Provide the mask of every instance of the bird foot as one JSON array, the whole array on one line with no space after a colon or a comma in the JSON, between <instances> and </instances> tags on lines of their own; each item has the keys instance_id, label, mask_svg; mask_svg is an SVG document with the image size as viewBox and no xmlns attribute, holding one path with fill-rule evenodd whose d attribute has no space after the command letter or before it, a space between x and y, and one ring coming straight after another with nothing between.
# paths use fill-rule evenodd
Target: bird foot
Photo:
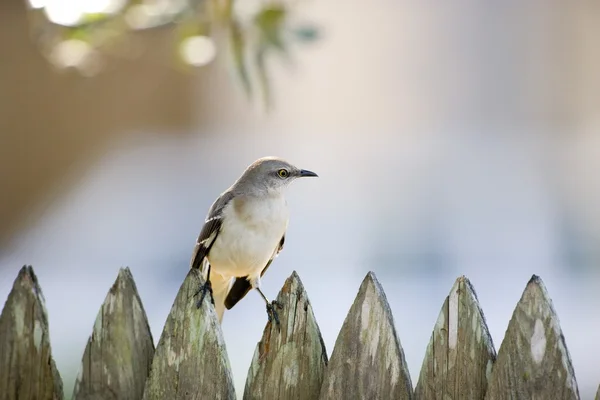
<instances>
[{"instance_id":1,"label":"bird foot","mask_svg":"<svg viewBox=\"0 0 600 400\"><path fill-rule=\"evenodd\" d=\"M283 305L275 300L274 299L271 303L267 303L266 306L268 318L268 322L276 321L275 322L276 324L279 328L280 322L279 317L276 309L283 309Z\"/></svg>"},{"instance_id":2,"label":"bird foot","mask_svg":"<svg viewBox=\"0 0 600 400\"><path fill-rule=\"evenodd\" d=\"M214 300L212 286L210 280L207 280L204 284L199 286L198 290L195 292L194 297L201 293L201 295L200 299L196 304L197 308L200 308L205 297L208 291L210 294L211 303L214 305Z\"/></svg>"}]
</instances>

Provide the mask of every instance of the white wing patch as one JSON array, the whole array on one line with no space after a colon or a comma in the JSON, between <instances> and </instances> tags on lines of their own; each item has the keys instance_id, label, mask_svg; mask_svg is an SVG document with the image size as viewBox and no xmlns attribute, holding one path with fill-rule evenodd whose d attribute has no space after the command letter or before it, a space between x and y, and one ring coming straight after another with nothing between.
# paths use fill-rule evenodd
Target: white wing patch
<instances>
[{"instance_id":1,"label":"white wing patch","mask_svg":"<svg viewBox=\"0 0 600 400\"><path fill-rule=\"evenodd\" d=\"M208 237L200 241L199 244L205 246L209 245L214 239L218 232L217 231L213 231ZM214 220L216 218L214 218L210 220Z\"/></svg>"}]
</instances>

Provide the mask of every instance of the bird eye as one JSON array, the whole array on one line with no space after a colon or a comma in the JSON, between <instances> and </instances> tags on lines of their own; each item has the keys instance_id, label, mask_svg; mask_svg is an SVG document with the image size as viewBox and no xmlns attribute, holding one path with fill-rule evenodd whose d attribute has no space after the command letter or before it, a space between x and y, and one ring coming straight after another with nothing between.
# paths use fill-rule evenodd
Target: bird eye
<instances>
[{"instance_id":1,"label":"bird eye","mask_svg":"<svg viewBox=\"0 0 600 400\"><path fill-rule=\"evenodd\" d=\"M289 172L285 169L279 169L277 172L278 176L282 178L287 178L289 174Z\"/></svg>"}]
</instances>

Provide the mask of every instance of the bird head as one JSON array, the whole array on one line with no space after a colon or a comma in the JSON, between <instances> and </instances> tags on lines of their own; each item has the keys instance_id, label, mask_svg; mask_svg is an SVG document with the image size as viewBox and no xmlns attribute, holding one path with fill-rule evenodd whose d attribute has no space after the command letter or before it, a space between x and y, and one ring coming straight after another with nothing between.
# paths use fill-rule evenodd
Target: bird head
<instances>
[{"instance_id":1,"label":"bird head","mask_svg":"<svg viewBox=\"0 0 600 400\"><path fill-rule=\"evenodd\" d=\"M289 185L293 181L302 177L317 177L317 173L299 168L282 159L275 157L265 157L257 160L248 167L236 183L236 185L242 187L246 190L266 192L279 192Z\"/></svg>"}]
</instances>

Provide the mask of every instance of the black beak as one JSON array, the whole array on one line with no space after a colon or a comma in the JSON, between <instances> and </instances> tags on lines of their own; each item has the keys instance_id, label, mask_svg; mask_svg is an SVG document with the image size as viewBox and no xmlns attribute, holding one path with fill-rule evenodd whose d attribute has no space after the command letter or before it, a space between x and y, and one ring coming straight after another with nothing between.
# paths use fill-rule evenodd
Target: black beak
<instances>
[{"instance_id":1,"label":"black beak","mask_svg":"<svg viewBox=\"0 0 600 400\"><path fill-rule=\"evenodd\" d=\"M311 171L301 169L299 172L300 177L317 177L319 176L315 173Z\"/></svg>"}]
</instances>

